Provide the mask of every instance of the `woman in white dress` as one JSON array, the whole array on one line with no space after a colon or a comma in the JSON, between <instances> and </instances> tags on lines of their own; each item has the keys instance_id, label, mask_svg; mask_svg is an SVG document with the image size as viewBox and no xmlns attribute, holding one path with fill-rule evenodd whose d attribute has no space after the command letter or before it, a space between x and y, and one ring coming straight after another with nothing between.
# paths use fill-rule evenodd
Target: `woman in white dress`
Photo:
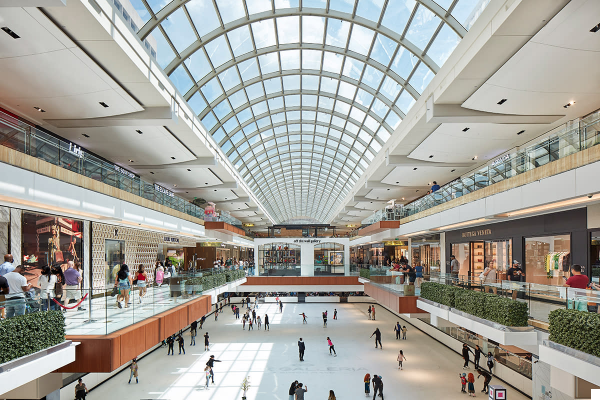
<instances>
[{"instance_id":1,"label":"woman in white dress","mask_svg":"<svg viewBox=\"0 0 600 400\"><path fill-rule=\"evenodd\" d=\"M57 281L56 275L52 274L49 266L44 266L42 269L41 274L38 280L38 284L41 290L40 296L42 303L42 310L46 311L49 309L55 309L54 304L55 304L52 300L54 297L54 288Z\"/></svg>"}]
</instances>

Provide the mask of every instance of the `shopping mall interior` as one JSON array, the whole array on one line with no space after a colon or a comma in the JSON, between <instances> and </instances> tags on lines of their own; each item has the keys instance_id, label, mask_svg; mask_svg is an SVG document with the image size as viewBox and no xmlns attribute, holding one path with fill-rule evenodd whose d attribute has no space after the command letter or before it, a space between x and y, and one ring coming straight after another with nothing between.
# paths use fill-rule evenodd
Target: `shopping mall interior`
<instances>
[{"instance_id":1,"label":"shopping mall interior","mask_svg":"<svg viewBox=\"0 0 600 400\"><path fill-rule=\"evenodd\" d=\"M0 0L0 281L0 399L139 399L282 400L371 398L456 399L472 396L494 400L600 400L600 72L600 0Z\"/></svg>"}]
</instances>

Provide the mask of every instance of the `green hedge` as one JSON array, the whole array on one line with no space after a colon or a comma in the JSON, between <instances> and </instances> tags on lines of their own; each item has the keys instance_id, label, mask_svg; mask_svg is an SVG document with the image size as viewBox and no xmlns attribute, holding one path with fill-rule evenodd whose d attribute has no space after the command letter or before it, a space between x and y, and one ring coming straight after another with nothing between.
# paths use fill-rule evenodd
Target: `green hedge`
<instances>
[{"instance_id":1,"label":"green hedge","mask_svg":"<svg viewBox=\"0 0 600 400\"><path fill-rule=\"evenodd\" d=\"M495 322L507 326L528 326L528 311L526 303L507 298L490 293L486 293L464 289L458 287L431 282L424 282L421 286L421 292L420 297L454 308L477 317Z\"/></svg>"},{"instance_id":2,"label":"green hedge","mask_svg":"<svg viewBox=\"0 0 600 400\"><path fill-rule=\"evenodd\" d=\"M185 283L186 288L192 287L195 291L209 290L216 287L224 285L228 282L231 282L245 277L245 271L241 270L234 270L232 271L226 271L218 273L213 273L209 275L204 275L200 277L191 278L186 280Z\"/></svg>"},{"instance_id":3,"label":"green hedge","mask_svg":"<svg viewBox=\"0 0 600 400\"><path fill-rule=\"evenodd\" d=\"M63 313L59 311L49 311L47 312L37 312L11 318L0 321L0 364L34 353L61 343L65 341L65 325Z\"/></svg>"},{"instance_id":4,"label":"green hedge","mask_svg":"<svg viewBox=\"0 0 600 400\"><path fill-rule=\"evenodd\" d=\"M365 279L370 279L370 269L366 268L360 268L360 274L359 272L360 277L367 278Z\"/></svg>"},{"instance_id":5,"label":"green hedge","mask_svg":"<svg viewBox=\"0 0 600 400\"><path fill-rule=\"evenodd\" d=\"M550 312L549 317L549 339L552 341L595 356L600 358L600 314L568 309L557 309Z\"/></svg>"}]
</instances>

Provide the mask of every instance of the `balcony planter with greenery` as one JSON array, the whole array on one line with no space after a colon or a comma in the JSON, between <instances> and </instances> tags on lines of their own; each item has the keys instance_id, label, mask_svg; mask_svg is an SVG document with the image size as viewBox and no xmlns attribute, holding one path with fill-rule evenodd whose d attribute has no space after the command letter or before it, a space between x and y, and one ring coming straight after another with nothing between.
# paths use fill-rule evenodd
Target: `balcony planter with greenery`
<instances>
[{"instance_id":1,"label":"balcony planter with greenery","mask_svg":"<svg viewBox=\"0 0 600 400\"><path fill-rule=\"evenodd\" d=\"M448 306L483 319L495 322L505 326L520 327L528 326L528 311L526 303L500 296L495 294L479 292L433 282L424 282L421 286L421 293L420 297Z\"/></svg>"},{"instance_id":2,"label":"balcony planter with greenery","mask_svg":"<svg viewBox=\"0 0 600 400\"><path fill-rule=\"evenodd\" d=\"M63 313L59 311L49 311L45 312L37 312L11 318L0 321L0 364L28 355L32 354L61 343L65 341L65 325Z\"/></svg>"},{"instance_id":3,"label":"balcony planter with greenery","mask_svg":"<svg viewBox=\"0 0 600 400\"><path fill-rule=\"evenodd\" d=\"M366 268L361 268L359 273L360 277L368 279L370 279L370 269Z\"/></svg>"},{"instance_id":4,"label":"balcony planter with greenery","mask_svg":"<svg viewBox=\"0 0 600 400\"><path fill-rule=\"evenodd\" d=\"M563 345L595 356L600 358L600 314L569 309L557 309L550 312L549 317L549 340Z\"/></svg>"}]
</instances>

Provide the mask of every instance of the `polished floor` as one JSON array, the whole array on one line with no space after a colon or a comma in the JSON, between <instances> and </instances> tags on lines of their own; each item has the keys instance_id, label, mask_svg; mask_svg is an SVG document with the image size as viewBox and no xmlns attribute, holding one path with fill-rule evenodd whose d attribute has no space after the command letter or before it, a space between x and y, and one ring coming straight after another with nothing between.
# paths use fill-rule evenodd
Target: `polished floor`
<instances>
[{"instance_id":1,"label":"polished floor","mask_svg":"<svg viewBox=\"0 0 600 400\"><path fill-rule=\"evenodd\" d=\"M366 373L382 375L384 383L384 395L389 399L463 399L468 395L460 393L459 373L463 372L461 357L428 336L409 326L407 341L396 340L393 330L397 317L377 305L377 321L368 320L366 304L292 304L284 304L283 313L279 313L274 304L261 304L259 308L260 315L269 314L271 330L242 330L242 325L229 310L220 315L217 322L211 315L197 338L197 346L189 346L190 336L186 331L185 355L167 356L167 348L161 348L141 360L139 364L140 384L128 384L129 370L124 371L90 392L88 399L168 399L172 400L195 399L242 399L240 386L244 377L249 376L251 387L247 395L248 400L281 400L289 398L288 393L290 383L297 379L308 387L305 399L326 399L331 388L339 400L365 398L363 378ZM215 384L205 389L204 365L211 354L223 362L215 363ZM374 340L369 337L378 326L382 333L383 350L375 349ZM298 337L303 337L306 344L305 362L299 362L297 345ZM402 371L398 370L397 355L402 348L407 359ZM326 337L331 337L338 355L334 357L329 355ZM209 351L204 351L202 335L209 331L211 346ZM508 398L518 400L527 398L509 387ZM481 391L483 383L480 378L476 383L477 397L488 399ZM323 327L322 313L327 309L329 317L327 329ZM308 324L302 324L302 311L308 315ZM334 307L338 309L338 320L332 320ZM501 384L497 379L491 384Z\"/></svg>"}]
</instances>

